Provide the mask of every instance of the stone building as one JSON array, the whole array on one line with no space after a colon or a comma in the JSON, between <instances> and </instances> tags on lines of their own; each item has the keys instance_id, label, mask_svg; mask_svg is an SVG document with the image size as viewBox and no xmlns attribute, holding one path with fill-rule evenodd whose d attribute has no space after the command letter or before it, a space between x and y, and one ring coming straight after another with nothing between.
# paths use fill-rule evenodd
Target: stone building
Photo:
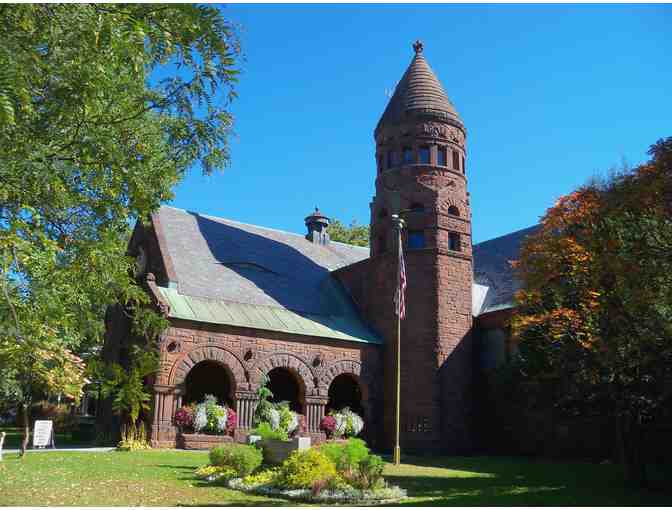
<instances>
[{"instance_id":1,"label":"stone building","mask_svg":"<svg viewBox=\"0 0 672 510\"><path fill-rule=\"evenodd\" d=\"M175 446L177 432L171 420L177 407L211 393L237 409L241 437L250 427L261 375L267 375L278 400L290 400L294 409L306 415L310 435L321 440L320 421L327 411L347 405L365 416L365 436L379 449L393 446L396 325L393 302L396 283L397 247L391 216L397 214L406 220L403 241L407 272L406 317L401 326L401 449L468 452L478 447L474 431L474 381L479 367L496 364L507 354L506 324L516 286L509 267L528 229L472 246L465 125L423 55L422 43L414 44L415 54L374 131L375 147L375 195L370 205L370 249L329 241L328 218L317 210L304 219L308 233L304 236L166 207L136 226L128 251L138 259L138 272L158 309L170 320L170 327L160 338L161 368L151 382L154 395L150 420L152 443L157 446ZM106 358L127 363L132 341L128 321L119 310L109 312Z\"/></svg>"}]
</instances>

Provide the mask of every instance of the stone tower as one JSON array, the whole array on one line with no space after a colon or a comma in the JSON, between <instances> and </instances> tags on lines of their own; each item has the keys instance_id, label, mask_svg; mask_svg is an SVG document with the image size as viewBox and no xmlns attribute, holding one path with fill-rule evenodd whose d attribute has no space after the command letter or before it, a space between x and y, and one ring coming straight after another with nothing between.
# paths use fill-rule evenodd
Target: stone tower
<instances>
[{"instance_id":1,"label":"stone tower","mask_svg":"<svg viewBox=\"0 0 672 510\"><path fill-rule=\"evenodd\" d=\"M465 129L462 121L423 54L423 44L418 41L413 46L416 54L398 85L374 132L376 147L376 193L371 204L371 271L379 276L377 299L391 306L393 287L383 279L394 280L396 261L396 240L391 219L392 214L399 214L406 222L403 238L407 274L406 317L401 327L401 449L439 449L455 453L469 451L471 443L469 420L470 416L472 297L472 262L471 217L465 165ZM384 409L384 445L391 448L394 433L395 329L388 313L384 321L373 320L386 338Z\"/></svg>"}]
</instances>

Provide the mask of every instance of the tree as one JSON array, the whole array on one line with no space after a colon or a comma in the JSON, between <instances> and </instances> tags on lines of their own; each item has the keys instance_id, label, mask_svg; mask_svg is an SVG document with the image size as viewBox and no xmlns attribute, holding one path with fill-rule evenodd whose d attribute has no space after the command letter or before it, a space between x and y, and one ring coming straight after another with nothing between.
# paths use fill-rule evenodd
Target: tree
<instances>
[{"instance_id":1,"label":"tree","mask_svg":"<svg viewBox=\"0 0 672 510\"><path fill-rule=\"evenodd\" d=\"M226 109L234 94L239 50L236 33L216 7L191 5L118 5L1 5L0 10L0 231L0 377L9 374L16 380L15 397L25 415L24 452L28 441L29 408L36 390L63 391L76 400L85 381L83 361L78 354L95 354L102 338L103 314L109 304L119 302L133 315L137 330L149 338L165 325L147 306L148 298L133 278L132 261L125 252L131 221L144 218L171 196L171 188L196 164L208 173L229 163L228 139L233 119Z\"/></svg>"},{"instance_id":2,"label":"tree","mask_svg":"<svg viewBox=\"0 0 672 510\"><path fill-rule=\"evenodd\" d=\"M331 240L359 246L368 246L369 242L369 225L359 225L354 219L349 226L346 226L337 219L332 219L328 228L329 235Z\"/></svg>"},{"instance_id":3,"label":"tree","mask_svg":"<svg viewBox=\"0 0 672 510\"><path fill-rule=\"evenodd\" d=\"M672 243L672 137L658 142L650 148L651 161L632 170L621 172L602 182L594 182L559 200L542 219L540 229L525 242L516 266L524 286L517 296L518 308L512 320L512 332L520 346L522 375L553 399L556 407L566 413L583 416L596 412L613 418L617 429L620 453L628 478L642 485L646 480L640 440L643 426L659 417L672 402Z\"/></svg>"}]
</instances>

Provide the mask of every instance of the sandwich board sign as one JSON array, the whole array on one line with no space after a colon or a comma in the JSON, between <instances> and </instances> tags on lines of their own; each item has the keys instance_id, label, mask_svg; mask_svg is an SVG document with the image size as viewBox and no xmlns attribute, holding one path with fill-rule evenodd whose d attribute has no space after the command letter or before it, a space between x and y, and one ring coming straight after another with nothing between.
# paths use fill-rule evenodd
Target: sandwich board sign
<instances>
[{"instance_id":1,"label":"sandwich board sign","mask_svg":"<svg viewBox=\"0 0 672 510\"><path fill-rule=\"evenodd\" d=\"M42 448L49 446L53 448L55 447L53 427L53 422L50 420L36 420L34 425L33 440L33 447Z\"/></svg>"}]
</instances>

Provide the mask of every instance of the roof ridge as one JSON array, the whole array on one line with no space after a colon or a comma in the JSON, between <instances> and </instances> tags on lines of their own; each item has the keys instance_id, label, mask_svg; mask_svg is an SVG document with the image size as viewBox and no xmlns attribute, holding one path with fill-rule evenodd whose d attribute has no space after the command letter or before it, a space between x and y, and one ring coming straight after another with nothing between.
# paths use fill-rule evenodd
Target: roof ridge
<instances>
[{"instance_id":1,"label":"roof ridge","mask_svg":"<svg viewBox=\"0 0 672 510\"><path fill-rule=\"evenodd\" d=\"M305 236L302 234L272 228L254 224L247 223L223 217L205 214L198 212L176 207L169 205L161 205L161 208L169 208L187 213L194 214L206 218L221 220L239 225L257 228L263 230L296 236L305 240ZM338 244L344 246L365 249L369 249L369 247L363 247L337 241L330 241L330 243Z\"/></svg>"},{"instance_id":2,"label":"roof ridge","mask_svg":"<svg viewBox=\"0 0 672 510\"><path fill-rule=\"evenodd\" d=\"M528 227L526 227L492 238L482 241L473 245L473 246L477 246L494 241L516 234L518 234L526 230L530 230L535 228L541 225L537 223Z\"/></svg>"}]
</instances>

